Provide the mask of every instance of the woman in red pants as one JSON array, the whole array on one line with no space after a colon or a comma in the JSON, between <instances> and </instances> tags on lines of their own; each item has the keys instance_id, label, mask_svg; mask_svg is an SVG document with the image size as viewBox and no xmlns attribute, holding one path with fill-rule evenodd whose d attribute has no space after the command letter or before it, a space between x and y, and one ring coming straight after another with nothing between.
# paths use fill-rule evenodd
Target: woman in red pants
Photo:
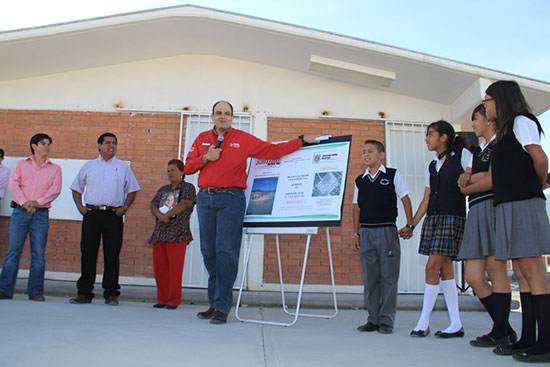
<instances>
[{"instance_id":1,"label":"woman in red pants","mask_svg":"<svg viewBox=\"0 0 550 367\"><path fill-rule=\"evenodd\" d=\"M157 303L152 307L157 308L164 308L173 310L177 308L181 301L181 290L182 274L186 251L186 247L193 239L190 229L189 222L191 213L196 202L196 193L193 185L184 181L184 164L179 159L174 159L168 162L167 174L170 184L162 186L151 201L150 208L156 219L155 228L148 242L153 245L153 258L155 278L157 285Z\"/></svg>"}]
</instances>

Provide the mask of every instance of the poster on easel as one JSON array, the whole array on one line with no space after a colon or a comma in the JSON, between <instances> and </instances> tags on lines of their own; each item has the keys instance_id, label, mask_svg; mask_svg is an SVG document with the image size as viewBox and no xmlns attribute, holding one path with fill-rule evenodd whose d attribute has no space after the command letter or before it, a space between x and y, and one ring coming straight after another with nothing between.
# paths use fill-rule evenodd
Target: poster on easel
<instances>
[{"instance_id":1,"label":"poster on easel","mask_svg":"<svg viewBox=\"0 0 550 367\"><path fill-rule=\"evenodd\" d=\"M247 188L245 192L247 204L244 221L244 227L282 227L341 226L342 213L351 144L351 135L346 136L328 137L318 144L302 147L296 151L278 159L251 159L248 175Z\"/></svg>"}]
</instances>

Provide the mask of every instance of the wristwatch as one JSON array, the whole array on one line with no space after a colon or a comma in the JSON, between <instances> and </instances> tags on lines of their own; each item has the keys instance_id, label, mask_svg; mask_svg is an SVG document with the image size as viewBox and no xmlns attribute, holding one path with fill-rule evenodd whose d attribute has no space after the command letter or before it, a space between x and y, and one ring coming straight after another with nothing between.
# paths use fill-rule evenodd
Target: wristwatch
<instances>
[{"instance_id":1,"label":"wristwatch","mask_svg":"<svg viewBox=\"0 0 550 367\"><path fill-rule=\"evenodd\" d=\"M413 225L407 224L406 227L407 228L411 230L412 232L414 230L415 226Z\"/></svg>"},{"instance_id":2,"label":"wristwatch","mask_svg":"<svg viewBox=\"0 0 550 367\"><path fill-rule=\"evenodd\" d=\"M307 143L304 139L304 135L300 135L299 138L301 142L302 146L306 146L307 144Z\"/></svg>"},{"instance_id":3,"label":"wristwatch","mask_svg":"<svg viewBox=\"0 0 550 367\"><path fill-rule=\"evenodd\" d=\"M360 234L359 233L355 233L354 232L353 237L360 237Z\"/></svg>"}]
</instances>

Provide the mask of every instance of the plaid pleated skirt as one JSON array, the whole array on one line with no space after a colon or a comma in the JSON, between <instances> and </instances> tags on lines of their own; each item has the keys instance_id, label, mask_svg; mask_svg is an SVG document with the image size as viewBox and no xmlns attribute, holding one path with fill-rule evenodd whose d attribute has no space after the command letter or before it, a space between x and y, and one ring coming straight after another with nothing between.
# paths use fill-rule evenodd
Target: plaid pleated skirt
<instances>
[{"instance_id":1,"label":"plaid pleated skirt","mask_svg":"<svg viewBox=\"0 0 550 367\"><path fill-rule=\"evenodd\" d=\"M426 217L423 223L419 250L419 254L426 255L441 255L450 257L454 259L457 257L464 232L465 219L464 217L449 215L433 215Z\"/></svg>"}]
</instances>

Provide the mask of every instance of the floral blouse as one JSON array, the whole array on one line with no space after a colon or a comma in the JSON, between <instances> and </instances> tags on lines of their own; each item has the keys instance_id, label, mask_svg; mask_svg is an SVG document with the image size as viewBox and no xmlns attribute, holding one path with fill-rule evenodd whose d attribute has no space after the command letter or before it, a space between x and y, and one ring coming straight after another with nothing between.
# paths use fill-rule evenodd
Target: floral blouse
<instances>
[{"instance_id":1,"label":"floral blouse","mask_svg":"<svg viewBox=\"0 0 550 367\"><path fill-rule=\"evenodd\" d=\"M194 207L187 209L183 212L170 218L169 223L161 223L157 217L155 226L152 234L147 243L154 244L158 242L177 243L186 241L190 243L193 239L190 229L190 217ZM182 180L176 189L172 189L170 185L162 186L157 192L150 203L157 203L158 207L161 212L166 212L183 200L189 200L196 204L196 191L193 185Z\"/></svg>"}]
</instances>

